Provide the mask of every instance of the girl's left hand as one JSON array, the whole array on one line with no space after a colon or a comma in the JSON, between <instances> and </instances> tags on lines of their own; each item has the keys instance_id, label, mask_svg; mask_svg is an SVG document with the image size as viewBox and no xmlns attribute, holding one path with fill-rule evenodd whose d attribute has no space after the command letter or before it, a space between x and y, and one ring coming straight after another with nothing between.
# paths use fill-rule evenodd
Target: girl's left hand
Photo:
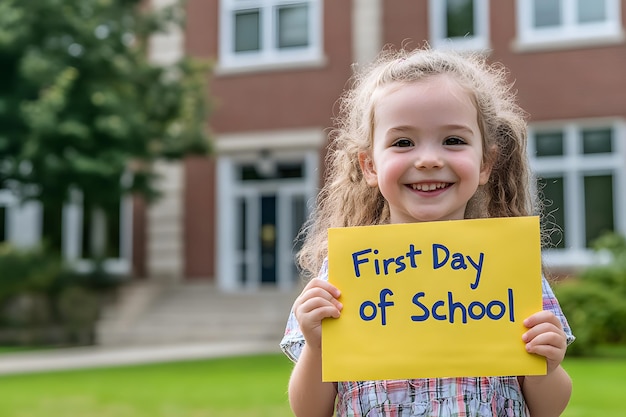
<instances>
[{"instance_id":1,"label":"girl's left hand","mask_svg":"<svg viewBox=\"0 0 626 417\"><path fill-rule=\"evenodd\" d=\"M558 367L564 359L567 347L567 340L560 321L551 311L544 310L533 315L525 319L523 323L529 330L522 335L522 339L526 344L526 350L531 353L546 357L547 361L547 370L548 374Z\"/></svg>"}]
</instances>

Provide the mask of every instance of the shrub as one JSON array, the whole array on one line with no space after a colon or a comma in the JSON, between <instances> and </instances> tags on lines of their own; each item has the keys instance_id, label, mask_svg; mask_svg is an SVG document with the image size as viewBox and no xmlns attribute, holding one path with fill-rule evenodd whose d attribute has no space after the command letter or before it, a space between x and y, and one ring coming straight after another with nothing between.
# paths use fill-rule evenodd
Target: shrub
<instances>
[{"instance_id":1,"label":"shrub","mask_svg":"<svg viewBox=\"0 0 626 417\"><path fill-rule=\"evenodd\" d=\"M107 274L99 267L87 274L80 274L63 264L58 256L42 248L26 249L19 249L3 243L0 248L0 343L10 345L88 344L92 342L93 328L100 312L103 297L114 290L119 281Z\"/></svg>"},{"instance_id":2,"label":"shrub","mask_svg":"<svg viewBox=\"0 0 626 417\"><path fill-rule=\"evenodd\" d=\"M593 247L602 257L610 259L607 263L600 263L592 266L583 271L577 278L567 282L561 283L555 287L555 292L577 338L576 342L569 348L569 353L573 355L584 355L592 353L597 346L604 344L626 343L626 238L612 233L603 236L594 242Z\"/></svg>"},{"instance_id":3,"label":"shrub","mask_svg":"<svg viewBox=\"0 0 626 417\"><path fill-rule=\"evenodd\" d=\"M18 294L31 293L46 293L52 286L62 270L62 265L59 259L46 253L41 248L25 250L21 250L7 244L0 244L0 303Z\"/></svg>"}]
</instances>

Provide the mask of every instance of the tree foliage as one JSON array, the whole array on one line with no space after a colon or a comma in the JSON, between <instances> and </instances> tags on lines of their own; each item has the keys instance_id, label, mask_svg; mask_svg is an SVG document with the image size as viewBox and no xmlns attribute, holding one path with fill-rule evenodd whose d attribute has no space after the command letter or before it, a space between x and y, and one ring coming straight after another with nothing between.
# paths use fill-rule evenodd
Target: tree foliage
<instances>
[{"instance_id":1,"label":"tree foliage","mask_svg":"<svg viewBox=\"0 0 626 417\"><path fill-rule=\"evenodd\" d=\"M66 200L71 189L81 189L86 200L97 207L119 199L121 194L130 190L152 196L150 163L157 158L178 158L190 153L207 153L208 145L205 122L209 106L205 96L208 65L186 58L169 66L158 66L148 59L149 37L183 21L183 4L157 11L148 10L142 0L1 0L0 5L0 183L5 188L20 184L18 188L27 197L58 204Z\"/></svg>"}]
</instances>

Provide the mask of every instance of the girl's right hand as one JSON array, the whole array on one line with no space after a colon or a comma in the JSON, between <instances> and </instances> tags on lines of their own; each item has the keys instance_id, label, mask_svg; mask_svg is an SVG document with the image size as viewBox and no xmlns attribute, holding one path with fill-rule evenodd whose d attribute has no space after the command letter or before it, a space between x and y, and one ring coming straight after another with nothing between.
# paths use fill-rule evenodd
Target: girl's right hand
<instances>
[{"instance_id":1,"label":"girl's right hand","mask_svg":"<svg viewBox=\"0 0 626 417\"><path fill-rule=\"evenodd\" d=\"M308 346L321 348L321 323L324 318L339 318L343 306L338 300L340 292L337 288L328 282L319 278L315 278L310 281L296 299L293 306L294 313L304 337Z\"/></svg>"}]
</instances>

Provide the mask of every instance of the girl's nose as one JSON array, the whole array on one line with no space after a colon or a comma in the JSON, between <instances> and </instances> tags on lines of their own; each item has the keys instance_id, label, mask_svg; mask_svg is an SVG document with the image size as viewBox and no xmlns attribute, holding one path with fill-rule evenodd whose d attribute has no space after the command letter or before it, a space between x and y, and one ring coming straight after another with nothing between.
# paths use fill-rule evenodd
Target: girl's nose
<instances>
[{"instance_id":1,"label":"girl's nose","mask_svg":"<svg viewBox=\"0 0 626 417\"><path fill-rule=\"evenodd\" d=\"M434 149L431 147L425 146L415 150L417 155L415 162L415 167L418 169L426 169L439 168L443 166L443 162L440 151L436 149Z\"/></svg>"}]
</instances>

